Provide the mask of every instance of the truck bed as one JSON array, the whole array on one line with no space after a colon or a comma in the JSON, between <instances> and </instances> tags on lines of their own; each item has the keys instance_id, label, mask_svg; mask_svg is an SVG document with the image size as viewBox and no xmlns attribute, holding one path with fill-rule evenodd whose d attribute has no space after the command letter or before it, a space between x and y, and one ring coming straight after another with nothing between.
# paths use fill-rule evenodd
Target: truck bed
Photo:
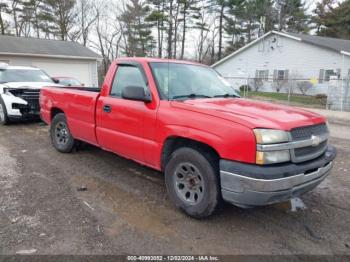
<instances>
[{"instance_id":1,"label":"truck bed","mask_svg":"<svg viewBox=\"0 0 350 262\"><path fill-rule=\"evenodd\" d=\"M78 139L88 142L92 144L97 144L95 132L95 113L96 103L99 96L100 88L78 87L44 87L41 91L42 95L41 96L42 100L40 101L41 109L41 117L44 122L51 124L52 114L56 113L55 108L59 109L65 113L72 135Z\"/></svg>"},{"instance_id":2,"label":"truck bed","mask_svg":"<svg viewBox=\"0 0 350 262\"><path fill-rule=\"evenodd\" d=\"M83 86L85 87L77 86L63 86L58 88L63 88L77 90L86 91L95 92L99 93L101 90L101 88L97 87L87 87Z\"/></svg>"}]
</instances>

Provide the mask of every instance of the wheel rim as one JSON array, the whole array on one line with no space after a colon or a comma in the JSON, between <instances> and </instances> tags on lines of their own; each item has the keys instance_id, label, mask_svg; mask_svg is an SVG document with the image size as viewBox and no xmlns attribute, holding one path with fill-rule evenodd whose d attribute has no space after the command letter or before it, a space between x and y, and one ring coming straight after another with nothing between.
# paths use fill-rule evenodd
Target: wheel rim
<instances>
[{"instance_id":1,"label":"wheel rim","mask_svg":"<svg viewBox=\"0 0 350 262\"><path fill-rule=\"evenodd\" d=\"M58 122L55 127L55 138L56 142L60 145L65 145L68 143L69 137L69 132L66 123L62 122Z\"/></svg>"},{"instance_id":2,"label":"wheel rim","mask_svg":"<svg viewBox=\"0 0 350 262\"><path fill-rule=\"evenodd\" d=\"M2 104L0 104L0 121L4 121L5 118L5 114Z\"/></svg>"},{"instance_id":3,"label":"wheel rim","mask_svg":"<svg viewBox=\"0 0 350 262\"><path fill-rule=\"evenodd\" d=\"M204 193L205 191L203 177L201 173L196 166L190 163L180 163L177 167L173 176L174 180L175 190L178 196L185 202L192 205L197 204L203 199Z\"/></svg>"}]
</instances>

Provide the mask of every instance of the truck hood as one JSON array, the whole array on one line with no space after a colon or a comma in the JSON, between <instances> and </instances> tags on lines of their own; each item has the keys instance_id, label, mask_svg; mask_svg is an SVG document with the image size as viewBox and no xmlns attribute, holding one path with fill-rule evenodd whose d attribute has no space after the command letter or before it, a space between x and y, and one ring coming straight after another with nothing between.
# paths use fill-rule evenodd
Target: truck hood
<instances>
[{"instance_id":1,"label":"truck hood","mask_svg":"<svg viewBox=\"0 0 350 262\"><path fill-rule=\"evenodd\" d=\"M51 82L8 82L6 83L0 85L0 86L6 88L12 88L17 89L15 88L21 89L19 88L36 89L41 89L42 87L49 86L62 86Z\"/></svg>"},{"instance_id":2,"label":"truck hood","mask_svg":"<svg viewBox=\"0 0 350 262\"><path fill-rule=\"evenodd\" d=\"M285 130L287 131L297 127L317 124L327 121L324 117L315 113L305 110L283 105L240 98L235 98L223 99L200 99L181 101L172 101L171 103L173 107L205 114L231 121L244 125L250 128L267 128Z\"/></svg>"}]
</instances>

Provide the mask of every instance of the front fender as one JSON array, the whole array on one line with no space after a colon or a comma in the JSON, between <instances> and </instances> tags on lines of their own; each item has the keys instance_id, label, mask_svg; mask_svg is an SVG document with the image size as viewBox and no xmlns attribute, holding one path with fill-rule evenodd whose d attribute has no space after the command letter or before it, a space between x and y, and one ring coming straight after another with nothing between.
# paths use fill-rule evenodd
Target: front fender
<instances>
[{"instance_id":1,"label":"front fender","mask_svg":"<svg viewBox=\"0 0 350 262\"><path fill-rule=\"evenodd\" d=\"M24 100L23 99L10 94L3 93L2 95L1 93L1 97L4 102L6 109L8 115L13 116L21 116L20 110L18 109L13 109L12 106L13 103L25 105L29 104Z\"/></svg>"},{"instance_id":2,"label":"front fender","mask_svg":"<svg viewBox=\"0 0 350 262\"><path fill-rule=\"evenodd\" d=\"M167 138L172 137L180 137L189 139L206 144L211 147L219 153L220 149L218 146L224 143L224 139L218 135L209 132L204 130L198 129L191 127L175 125L166 125L164 128L167 130L166 135L163 139L163 144Z\"/></svg>"},{"instance_id":3,"label":"front fender","mask_svg":"<svg viewBox=\"0 0 350 262\"><path fill-rule=\"evenodd\" d=\"M255 137L251 129L241 125L224 121L221 121L211 125L207 125L205 130L187 126L170 124L165 125L163 130L160 143L162 148L160 152L161 153L166 140L171 137L180 137L196 141L207 145L214 149L217 152L221 159L225 159L248 163L255 163L255 156L256 150Z\"/></svg>"}]
</instances>

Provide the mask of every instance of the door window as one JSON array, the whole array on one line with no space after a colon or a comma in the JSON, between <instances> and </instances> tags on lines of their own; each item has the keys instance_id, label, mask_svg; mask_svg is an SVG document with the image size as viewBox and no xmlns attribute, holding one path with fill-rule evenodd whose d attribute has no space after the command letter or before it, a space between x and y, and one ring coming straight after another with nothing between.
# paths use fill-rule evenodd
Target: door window
<instances>
[{"instance_id":1,"label":"door window","mask_svg":"<svg viewBox=\"0 0 350 262\"><path fill-rule=\"evenodd\" d=\"M118 68L113 82L110 96L121 97L122 91L125 87L130 86L137 86L142 87L146 90L144 91L147 92L147 88L143 76L141 72L137 67L133 66L127 66L121 65L123 66L118 66Z\"/></svg>"}]
</instances>

